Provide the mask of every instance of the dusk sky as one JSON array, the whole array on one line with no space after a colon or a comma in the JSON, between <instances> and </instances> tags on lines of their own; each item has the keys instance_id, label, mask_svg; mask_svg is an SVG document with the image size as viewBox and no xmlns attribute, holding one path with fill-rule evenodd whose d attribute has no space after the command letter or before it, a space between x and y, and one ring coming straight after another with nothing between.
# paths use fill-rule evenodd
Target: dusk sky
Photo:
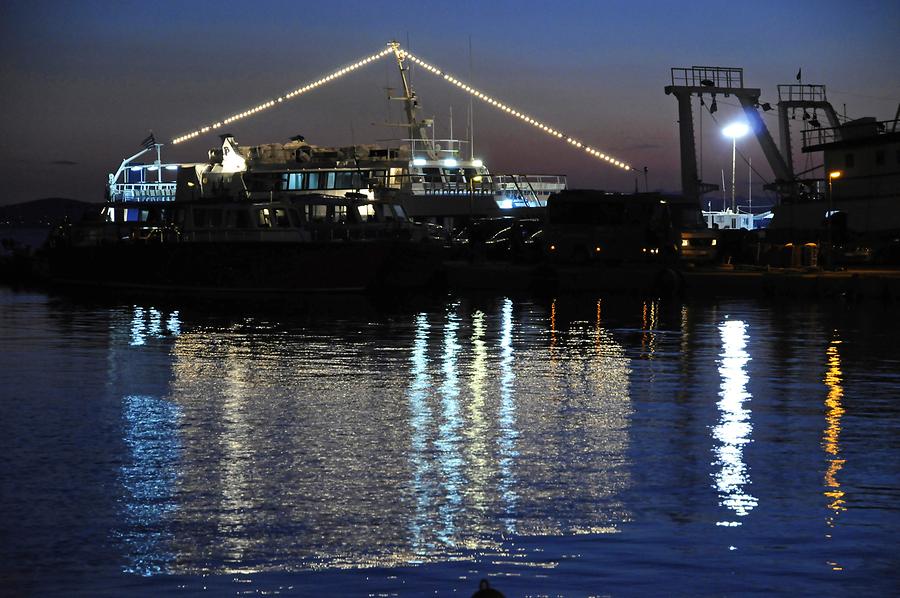
<instances>
[{"instance_id":1,"label":"dusk sky","mask_svg":"<svg viewBox=\"0 0 900 598\"><path fill-rule=\"evenodd\" d=\"M49 196L101 201L105 179L151 130L162 142L292 89L381 49L393 38L421 57L510 105L635 166L648 166L650 189L680 190L676 101L663 93L673 66L710 65L745 68L745 84L763 89L762 100L776 103L778 83L792 83L799 67L805 83L823 83L834 106L851 117L894 118L900 98L900 1L743 2L539 2L535 1L373 2L91 2L3 1L0 63L3 205ZM395 64L387 57L332 84L228 127L242 145L282 141L299 132L316 145L367 143L399 136L382 123L401 118L400 104L387 105L385 86L399 87ZM475 152L494 172L567 173L571 186L631 191L635 179L476 101ZM435 116L438 136L446 136L451 106L456 136L464 136L468 98L420 68L412 76L426 116ZM703 179L718 183L721 168L730 169L730 145L706 115L703 122ZM163 148L166 161L202 161L219 138L211 132L187 143ZM739 142L765 177L772 176L754 139ZM734 99L719 99L719 124L738 117ZM778 135L774 110L765 119L773 134ZM471 79L468 48L470 36L473 53Z\"/></svg>"}]
</instances>

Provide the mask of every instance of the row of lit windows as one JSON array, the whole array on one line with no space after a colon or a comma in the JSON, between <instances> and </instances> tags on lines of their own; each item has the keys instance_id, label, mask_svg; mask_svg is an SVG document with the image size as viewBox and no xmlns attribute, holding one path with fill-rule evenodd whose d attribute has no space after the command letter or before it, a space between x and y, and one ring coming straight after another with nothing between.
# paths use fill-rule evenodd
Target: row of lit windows
<instances>
[{"instance_id":1,"label":"row of lit windows","mask_svg":"<svg viewBox=\"0 0 900 598\"><path fill-rule=\"evenodd\" d=\"M367 187L369 178L383 179L386 173L384 170L370 171L356 170L352 171L333 171L286 173L282 175L283 189L288 190L320 190L343 189L362 189Z\"/></svg>"}]
</instances>

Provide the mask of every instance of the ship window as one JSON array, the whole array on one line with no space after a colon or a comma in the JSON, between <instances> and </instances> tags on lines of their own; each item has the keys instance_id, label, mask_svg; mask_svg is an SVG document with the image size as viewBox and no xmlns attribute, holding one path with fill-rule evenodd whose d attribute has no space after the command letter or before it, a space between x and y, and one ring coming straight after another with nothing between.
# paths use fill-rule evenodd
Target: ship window
<instances>
[{"instance_id":1,"label":"ship window","mask_svg":"<svg viewBox=\"0 0 900 598\"><path fill-rule=\"evenodd\" d=\"M375 210L373 205L368 204L356 206L361 218L365 222L372 222L375 218Z\"/></svg>"},{"instance_id":2,"label":"ship window","mask_svg":"<svg viewBox=\"0 0 900 598\"><path fill-rule=\"evenodd\" d=\"M393 211L398 219L405 220L406 216L404 210L400 205L396 204L392 204Z\"/></svg>"},{"instance_id":3,"label":"ship window","mask_svg":"<svg viewBox=\"0 0 900 598\"><path fill-rule=\"evenodd\" d=\"M289 214L292 226L296 227L300 227L302 222L299 212L295 209L290 209Z\"/></svg>"},{"instance_id":4,"label":"ship window","mask_svg":"<svg viewBox=\"0 0 900 598\"><path fill-rule=\"evenodd\" d=\"M307 174L307 184L306 189L319 189L319 173L312 172Z\"/></svg>"},{"instance_id":5,"label":"ship window","mask_svg":"<svg viewBox=\"0 0 900 598\"><path fill-rule=\"evenodd\" d=\"M250 228L250 222L249 213L245 210L240 210L235 212L235 224L236 228Z\"/></svg>"},{"instance_id":6,"label":"ship window","mask_svg":"<svg viewBox=\"0 0 900 598\"><path fill-rule=\"evenodd\" d=\"M846 154L845 155L845 166L846 168L850 168L854 167L855 161L855 157L853 153L848 153Z\"/></svg>"},{"instance_id":7,"label":"ship window","mask_svg":"<svg viewBox=\"0 0 900 598\"><path fill-rule=\"evenodd\" d=\"M425 175L425 181L428 183L441 183L441 178L440 169L432 167L424 168L423 171Z\"/></svg>"},{"instance_id":8,"label":"ship window","mask_svg":"<svg viewBox=\"0 0 900 598\"><path fill-rule=\"evenodd\" d=\"M359 177L354 177L354 173L349 171L345 171L336 173L335 188L338 189L351 189L356 187L357 185L354 184L354 179Z\"/></svg>"},{"instance_id":9,"label":"ship window","mask_svg":"<svg viewBox=\"0 0 900 598\"><path fill-rule=\"evenodd\" d=\"M262 209L258 210L258 226L261 227L267 228L272 226L272 215L267 207Z\"/></svg>"},{"instance_id":10,"label":"ship window","mask_svg":"<svg viewBox=\"0 0 900 598\"><path fill-rule=\"evenodd\" d=\"M193 209L193 223L195 227L206 227L208 222L207 211L203 209Z\"/></svg>"},{"instance_id":11,"label":"ship window","mask_svg":"<svg viewBox=\"0 0 900 598\"><path fill-rule=\"evenodd\" d=\"M390 205L386 204L381 204L378 211L383 220L394 220L394 213L392 210Z\"/></svg>"},{"instance_id":12,"label":"ship window","mask_svg":"<svg viewBox=\"0 0 900 598\"><path fill-rule=\"evenodd\" d=\"M327 172L327 180L325 188L330 189L336 189L335 185L336 173L334 172Z\"/></svg>"},{"instance_id":13,"label":"ship window","mask_svg":"<svg viewBox=\"0 0 900 598\"><path fill-rule=\"evenodd\" d=\"M347 205L334 205L333 221L337 223L346 223L347 219Z\"/></svg>"},{"instance_id":14,"label":"ship window","mask_svg":"<svg viewBox=\"0 0 900 598\"><path fill-rule=\"evenodd\" d=\"M884 150L877 150L875 154L875 161L876 165L884 165L885 163L885 155Z\"/></svg>"},{"instance_id":15,"label":"ship window","mask_svg":"<svg viewBox=\"0 0 900 598\"><path fill-rule=\"evenodd\" d=\"M308 219L310 221L323 221L327 216L327 205L317 205L307 205L306 208Z\"/></svg>"},{"instance_id":16,"label":"ship window","mask_svg":"<svg viewBox=\"0 0 900 598\"><path fill-rule=\"evenodd\" d=\"M298 190L303 189L304 177L304 173L291 173L286 175L287 179L287 190Z\"/></svg>"}]
</instances>

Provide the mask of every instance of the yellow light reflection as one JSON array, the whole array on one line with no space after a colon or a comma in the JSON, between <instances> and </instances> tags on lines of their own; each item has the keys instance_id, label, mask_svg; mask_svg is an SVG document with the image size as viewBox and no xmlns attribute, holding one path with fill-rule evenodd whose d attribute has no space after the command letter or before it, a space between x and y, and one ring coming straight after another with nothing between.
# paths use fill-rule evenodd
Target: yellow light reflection
<instances>
[{"instance_id":1,"label":"yellow light reflection","mask_svg":"<svg viewBox=\"0 0 900 598\"><path fill-rule=\"evenodd\" d=\"M550 313L550 356L551 362L555 361L557 357L556 350L558 342L557 335L557 300L555 299L551 302Z\"/></svg>"},{"instance_id":2,"label":"yellow light reflection","mask_svg":"<svg viewBox=\"0 0 900 598\"><path fill-rule=\"evenodd\" d=\"M746 350L748 342L747 326L743 321L727 320L719 328L723 345L719 368L721 379L718 407L720 414L720 421L713 429L713 435L721 444L715 448L716 462L721 468L714 476L721 503L739 517L745 517L757 504L757 499L745 491L745 486L750 484L748 469L743 460L743 446L751 441L750 411L743 407L745 401L752 397L746 388L749 378L745 369L751 358ZM716 525L737 526L742 524L737 521L719 521Z\"/></svg>"},{"instance_id":3,"label":"yellow light reflection","mask_svg":"<svg viewBox=\"0 0 900 598\"><path fill-rule=\"evenodd\" d=\"M846 410L842 406L843 391L841 363L839 351L840 340L833 340L827 350L827 369L824 378L824 382L828 388L828 393L825 401L826 409L826 427L823 433L823 448L828 458L828 467L824 475L824 481L827 489L824 494L830 501L827 507L835 513L826 520L829 526L834 527L834 514L846 510L844 497L845 493L841 490L837 475L845 463L844 459L837 458L840 453L839 439L841 430L841 419Z\"/></svg>"},{"instance_id":4,"label":"yellow light reflection","mask_svg":"<svg viewBox=\"0 0 900 598\"><path fill-rule=\"evenodd\" d=\"M658 301L644 301L642 308L642 355L652 360L655 356L657 341L657 336L655 332L658 327Z\"/></svg>"}]
</instances>

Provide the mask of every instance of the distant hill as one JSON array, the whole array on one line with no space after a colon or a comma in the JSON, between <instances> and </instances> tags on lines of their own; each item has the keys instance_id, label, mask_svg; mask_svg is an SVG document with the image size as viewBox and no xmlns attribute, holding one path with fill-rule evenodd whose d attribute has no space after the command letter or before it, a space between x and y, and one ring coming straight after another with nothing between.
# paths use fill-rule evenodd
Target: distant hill
<instances>
[{"instance_id":1,"label":"distant hill","mask_svg":"<svg viewBox=\"0 0 900 598\"><path fill-rule=\"evenodd\" d=\"M67 218L74 223L81 220L86 210L96 208L98 204L65 198L46 198L5 206L0 206L0 225L9 226L55 226Z\"/></svg>"}]
</instances>

